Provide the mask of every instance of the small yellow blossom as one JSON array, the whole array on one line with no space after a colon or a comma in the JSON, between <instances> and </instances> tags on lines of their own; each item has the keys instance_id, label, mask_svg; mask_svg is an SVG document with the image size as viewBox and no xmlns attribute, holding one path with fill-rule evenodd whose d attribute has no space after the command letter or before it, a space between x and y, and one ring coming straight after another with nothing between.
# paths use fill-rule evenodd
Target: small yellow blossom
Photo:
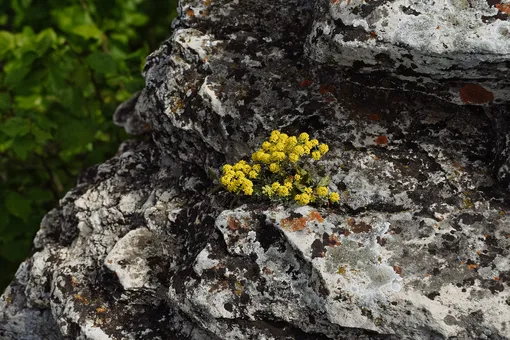
<instances>
[{"instance_id":1,"label":"small yellow blossom","mask_svg":"<svg viewBox=\"0 0 510 340\"><path fill-rule=\"evenodd\" d=\"M273 193L273 192L272 188L268 185L266 185L262 187L262 193L268 196L269 197L271 197Z\"/></svg>"},{"instance_id":2,"label":"small yellow blossom","mask_svg":"<svg viewBox=\"0 0 510 340\"><path fill-rule=\"evenodd\" d=\"M273 191L277 191L281 185L280 184L279 182L274 182L271 186L271 187Z\"/></svg>"},{"instance_id":3,"label":"small yellow blossom","mask_svg":"<svg viewBox=\"0 0 510 340\"><path fill-rule=\"evenodd\" d=\"M281 133L277 130L273 130L272 132L269 140L274 143L275 142L277 142L280 134Z\"/></svg>"},{"instance_id":4,"label":"small yellow blossom","mask_svg":"<svg viewBox=\"0 0 510 340\"><path fill-rule=\"evenodd\" d=\"M326 144L322 144L319 146L319 150L321 153L323 155L329 151L329 146Z\"/></svg>"},{"instance_id":5,"label":"small yellow blossom","mask_svg":"<svg viewBox=\"0 0 510 340\"><path fill-rule=\"evenodd\" d=\"M285 160L286 156L284 152L283 152L276 151L271 154L271 160L274 161L281 161Z\"/></svg>"},{"instance_id":6,"label":"small yellow blossom","mask_svg":"<svg viewBox=\"0 0 510 340\"><path fill-rule=\"evenodd\" d=\"M313 191L314 190L310 187L306 187L304 190L304 192L308 194L308 195L312 195Z\"/></svg>"},{"instance_id":7,"label":"small yellow blossom","mask_svg":"<svg viewBox=\"0 0 510 340\"><path fill-rule=\"evenodd\" d=\"M338 202L340 198L338 193L334 192L332 192L329 196L330 201L333 203Z\"/></svg>"},{"instance_id":8,"label":"small yellow blossom","mask_svg":"<svg viewBox=\"0 0 510 340\"><path fill-rule=\"evenodd\" d=\"M271 147L271 143L266 141L264 143L263 141L262 148L263 150L268 151Z\"/></svg>"},{"instance_id":9,"label":"small yellow blossom","mask_svg":"<svg viewBox=\"0 0 510 340\"><path fill-rule=\"evenodd\" d=\"M311 143L313 147L318 145L319 143L320 142L316 139L312 139L311 141L310 139L310 143Z\"/></svg>"},{"instance_id":10,"label":"small yellow blossom","mask_svg":"<svg viewBox=\"0 0 510 340\"><path fill-rule=\"evenodd\" d=\"M304 147L303 145L304 153L305 154L309 155L311 150L308 146L305 145Z\"/></svg>"},{"instance_id":11,"label":"small yellow blossom","mask_svg":"<svg viewBox=\"0 0 510 340\"><path fill-rule=\"evenodd\" d=\"M292 163L294 163L298 161L299 160L299 156L298 155L294 153L290 153L288 157L289 157L289 161Z\"/></svg>"},{"instance_id":12,"label":"small yellow blossom","mask_svg":"<svg viewBox=\"0 0 510 340\"><path fill-rule=\"evenodd\" d=\"M243 189L243 193L246 195L252 195L253 193L253 188L251 187L247 188L245 188Z\"/></svg>"},{"instance_id":13,"label":"small yellow blossom","mask_svg":"<svg viewBox=\"0 0 510 340\"><path fill-rule=\"evenodd\" d=\"M274 173L276 173L280 171L280 166L276 163L271 163L269 167L269 170Z\"/></svg>"},{"instance_id":14,"label":"small yellow blossom","mask_svg":"<svg viewBox=\"0 0 510 340\"><path fill-rule=\"evenodd\" d=\"M317 187L316 191L318 196L323 197L327 196L328 195L328 191L327 187L323 186L319 187Z\"/></svg>"},{"instance_id":15,"label":"small yellow blossom","mask_svg":"<svg viewBox=\"0 0 510 340\"><path fill-rule=\"evenodd\" d=\"M258 176L258 172L254 170L251 170L249 173L249 178L254 179L256 179Z\"/></svg>"},{"instance_id":16,"label":"small yellow blossom","mask_svg":"<svg viewBox=\"0 0 510 340\"><path fill-rule=\"evenodd\" d=\"M309 134L304 132L300 134L298 138L299 142L304 143L306 143L307 142L309 138Z\"/></svg>"},{"instance_id":17,"label":"small yellow blossom","mask_svg":"<svg viewBox=\"0 0 510 340\"><path fill-rule=\"evenodd\" d=\"M280 186L278 189L278 195L282 197L285 197L289 195L289 190L287 186Z\"/></svg>"},{"instance_id":18,"label":"small yellow blossom","mask_svg":"<svg viewBox=\"0 0 510 340\"><path fill-rule=\"evenodd\" d=\"M297 203L301 205L305 205L309 203L310 201L310 195L306 194L308 193L303 193L295 196L295 198L294 198Z\"/></svg>"},{"instance_id":19,"label":"small yellow blossom","mask_svg":"<svg viewBox=\"0 0 510 340\"><path fill-rule=\"evenodd\" d=\"M298 143L297 138L294 136L292 136L288 138L286 142L286 149L288 150L292 150Z\"/></svg>"},{"instance_id":20,"label":"small yellow blossom","mask_svg":"<svg viewBox=\"0 0 510 340\"><path fill-rule=\"evenodd\" d=\"M300 176L302 175L296 174L295 173L294 180L297 181L301 180L302 177Z\"/></svg>"},{"instance_id":21,"label":"small yellow blossom","mask_svg":"<svg viewBox=\"0 0 510 340\"><path fill-rule=\"evenodd\" d=\"M297 154L298 156L302 156L305 152L303 147L300 145L297 146L293 149L293 153Z\"/></svg>"},{"instance_id":22,"label":"small yellow blossom","mask_svg":"<svg viewBox=\"0 0 510 340\"><path fill-rule=\"evenodd\" d=\"M236 178L243 179L245 178L245 176L244 172L240 171L236 171L235 175L238 177Z\"/></svg>"},{"instance_id":23,"label":"small yellow blossom","mask_svg":"<svg viewBox=\"0 0 510 340\"><path fill-rule=\"evenodd\" d=\"M315 160L320 160L321 156L321 155L320 151L316 151L312 152L312 158Z\"/></svg>"},{"instance_id":24,"label":"small yellow blossom","mask_svg":"<svg viewBox=\"0 0 510 340\"><path fill-rule=\"evenodd\" d=\"M261 165L259 164L254 164L252 167L253 170L257 172L260 172L261 170Z\"/></svg>"},{"instance_id":25,"label":"small yellow blossom","mask_svg":"<svg viewBox=\"0 0 510 340\"><path fill-rule=\"evenodd\" d=\"M229 172L234 168L229 164L225 164L223 167L223 172L224 174Z\"/></svg>"}]
</instances>

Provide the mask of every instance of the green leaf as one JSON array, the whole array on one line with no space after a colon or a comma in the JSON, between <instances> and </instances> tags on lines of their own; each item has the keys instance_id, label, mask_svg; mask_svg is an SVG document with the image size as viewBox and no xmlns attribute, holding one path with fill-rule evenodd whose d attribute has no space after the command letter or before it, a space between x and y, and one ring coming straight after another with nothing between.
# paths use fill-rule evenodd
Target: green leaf
<instances>
[{"instance_id":1,"label":"green leaf","mask_svg":"<svg viewBox=\"0 0 510 340\"><path fill-rule=\"evenodd\" d=\"M47 50L55 44L56 44L57 40L57 36L55 32L52 28L49 28L42 31L38 34L36 39L37 53L41 56L45 54Z\"/></svg>"},{"instance_id":2,"label":"green leaf","mask_svg":"<svg viewBox=\"0 0 510 340\"><path fill-rule=\"evenodd\" d=\"M0 110L6 110L10 109L11 105L11 98L9 93L4 92L0 92Z\"/></svg>"},{"instance_id":3,"label":"green leaf","mask_svg":"<svg viewBox=\"0 0 510 340\"><path fill-rule=\"evenodd\" d=\"M73 33L86 39L90 39L93 38L99 40L101 40L103 33L95 24L91 23L89 24L88 24L77 26L72 29L72 33Z\"/></svg>"},{"instance_id":4,"label":"green leaf","mask_svg":"<svg viewBox=\"0 0 510 340\"><path fill-rule=\"evenodd\" d=\"M22 66L6 71L6 76L4 80L4 84L10 89L12 89L22 81L30 71L30 68L25 66Z\"/></svg>"},{"instance_id":5,"label":"green leaf","mask_svg":"<svg viewBox=\"0 0 510 340\"><path fill-rule=\"evenodd\" d=\"M116 63L110 55L102 52L94 52L86 58L87 62L94 71L104 74L109 73L116 73Z\"/></svg>"},{"instance_id":6,"label":"green leaf","mask_svg":"<svg viewBox=\"0 0 510 340\"><path fill-rule=\"evenodd\" d=\"M317 187L326 186L328 186L330 182L330 177L328 176L326 176L322 178L321 179L317 185Z\"/></svg>"},{"instance_id":7,"label":"green leaf","mask_svg":"<svg viewBox=\"0 0 510 340\"><path fill-rule=\"evenodd\" d=\"M34 141L29 139L23 138L25 139L16 139L12 145L12 149L18 158L22 160L26 160L29 154L29 153L34 151L34 147L36 146Z\"/></svg>"},{"instance_id":8,"label":"green leaf","mask_svg":"<svg viewBox=\"0 0 510 340\"><path fill-rule=\"evenodd\" d=\"M0 58L2 57L8 52L15 48L15 37L12 33L5 31L0 31Z\"/></svg>"},{"instance_id":9,"label":"green leaf","mask_svg":"<svg viewBox=\"0 0 510 340\"><path fill-rule=\"evenodd\" d=\"M20 117L12 117L7 120L2 128L2 131L7 135L11 137L22 136L26 135L30 130L30 121L24 118Z\"/></svg>"},{"instance_id":10,"label":"green leaf","mask_svg":"<svg viewBox=\"0 0 510 340\"><path fill-rule=\"evenodd\" d=\"M35 139L36 143L40 145L44 145L48 140L52 139L52 137L51 133L48 132L41 129L37 126L33 125L32 128L32 133Z\"/></svg>"},{"instance_id":11,"label":"green leaf","mask_svg":"<svg viewBox=\"0 0 510 340\"><path fill-rule=\"evenodd\" d=\"M28 218L31 212L31 202L18 193L11 191L7 193L5 201L5 207L8 212L15 216L25 220Z\"/></svg>"}]
</instances>

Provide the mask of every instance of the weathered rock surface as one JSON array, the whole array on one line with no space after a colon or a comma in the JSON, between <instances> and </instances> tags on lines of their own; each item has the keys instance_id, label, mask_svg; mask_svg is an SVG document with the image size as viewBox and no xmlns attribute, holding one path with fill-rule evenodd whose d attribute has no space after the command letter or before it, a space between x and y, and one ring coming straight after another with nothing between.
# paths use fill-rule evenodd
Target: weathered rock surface
<instances>
[{"instance_id":1,"label":"weathered rock surface","mask_svg":"<svg viewBox=\"0 0 510 340\"><path fill-rule=\"evenodd\" d=\"M152 127L152 141L125 142L115 158L84 173L76 187L46 216L34 241L34 250L0 299L0 339L500 339L510 339L510 118L509 87L510 43L508 14L510 3L504 1L460 0L427 1L395 0L290 0L284 1L182 0L173 36L148 58L144 72L147 84L143 92L116 110L115 121L136 135ZM292 134L305 131L329 144L331 151L321 164L331 176L331 189L343 192L340 206L319 208L286 206L235 198L216 189L209 170L249 155L273 128Z\"/></svg>"}]
</instances>

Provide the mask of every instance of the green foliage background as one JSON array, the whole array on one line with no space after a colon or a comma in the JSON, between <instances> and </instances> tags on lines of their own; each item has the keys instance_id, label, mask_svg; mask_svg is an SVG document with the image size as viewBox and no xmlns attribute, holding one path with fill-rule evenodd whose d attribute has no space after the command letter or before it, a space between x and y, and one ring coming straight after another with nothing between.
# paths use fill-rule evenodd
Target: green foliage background
<instances>
[{"instance_id":1,"label":"green foliage background","mask_svg":"<svg viewBox=\"0 0 510 340\"><path fill-rule=\"evenodd\" d=\"M0 293L10 281L20 262L28 256L33 237L42 218L75 183L75 179L81 170L93 164L102 162L114 155L120 141L127 137L122 129L112 125L112 115L117 105L142 88L144 83L140 73L146 56L171 34L171 22L176 14L177 0L0 0Z\"/></svg>"}]
</instances>

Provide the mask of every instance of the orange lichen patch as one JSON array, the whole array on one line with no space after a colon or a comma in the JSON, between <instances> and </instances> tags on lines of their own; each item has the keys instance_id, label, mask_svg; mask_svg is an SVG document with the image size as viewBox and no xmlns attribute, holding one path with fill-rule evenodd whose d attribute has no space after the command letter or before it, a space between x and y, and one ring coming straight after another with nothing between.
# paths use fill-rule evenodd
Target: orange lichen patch
<instances>
[{"instance_id":1,"label":"orange lichen patch","mask_svg":"<svg viewBox=\"0 0 510 340\"><path fill-rule=\"evenodd\" d=\"M368 119L373 121L377 121L381 120L381 118L379 114L375 113L371 113L368 118Z\"/></svg>"},{"instance_id":2,"label":"orange lichen patch","mask_svg":"<svg viewBox=\"0 0 510 340\"><path fill-rule=\"evenodd\" d=\"M229 229L233 231L237 230L241 228L241 223L238 219L234 218L231 216L229 216L227 221L227 225Z\"/></svg>"},{"instance_id":3,"label":"orange lichen patch","mask_svg":"<svg viewBox=\"0 0 510 340\"><path fill-rule=\"evenodd\" d=\"M468 264L467 266L468 270L472 270L476 269L480 267L478 264Z\"/></svg>"},{"instance_id":4,"label":"orange lichen patch","mask_svg":"<svg viewBox=\"0 0 510 340\"><path fill-rule=\"evenodd\" d=\"M97 309L96 307L96 313L100 314L101 313L105 313L106 311L106 309L102 307L98 307Z\"/></svg>"},{"instance_id":5,"label":"orange lichen patch","mask_svg":"<svg viewBox=\"0 0 510 340\"><path fill-rule=\"evenodd\" d=\"M305 79L301 81L299 85L301 86L299 87L306 87L310 86L313 82L314 81L307 79Z\"/></svg>"},{"instance_id":6,"label":"orange lichen patch","mask_svg":"<svg viewBox=\"0 0 510 340\"><path fill-rule=\"evenodd\" d=\"M235 288L234 293L238 296L240 296L242 293L244 289L244 286L238 281L236 281L235 284Z\"/></svg>"},{"instance_id":7,"label":"orange lichen patch","mask_svg":"<svg viewBox=\"0 0 510 340\"><path fill-rule=\"evenodd\" d=\"M500 11L509 15L510 15L510 3L506 3L508 4L496 4L495 7Z\"/></svg>"},{"instance_id":8,"label":"orange lichen patch","mask_svg":"<svg viewBox=\"0 0 510 340\"><path fill-rule=\"evenodd\" d=\"M337 272L337 274L345 275L347 271L345 267L346 266L339 266Z\"/></svg>"},{"instance_id":9,"label":"orange lichen patch","mask_svg":"<svg viewBox=\"0 0 510 340\"><path fill-rule=\"evenodd\" d=\"M427 273L425 276L426 277L430 277L432 275Z\"/></svg>"},{"instance_id":10,"label":"orange lichen patch","mask_svg":"<svg viewBox=\"0 0 510 340\"><path fill-rule=\"evenodd\" d=\"M270 268L265 267L263 269L263 273L267 275L274 273L269 269Z\"/></svg>"},{"instance_id":11,"label":"orange lichen patch","mask_svg":"<svg viewBox=\"0 0 510 340\"><path fill-rule=\"evenodd\" d=\"M366 223L362 221L358 223L352 218L348 218L346 222L349 225L352 232L355 233L369 232L372 230L372 226L371 226Z\"/></svg>"},{"instance_id":12,"label":"orange lichen patch","mask_svg":"<svg viewBox=\"0 0 510 340\"><path fill-rule=\"evenodd\" d=\"M293 219L289 218L283 219L280 222L282 228L294 231L300 231L305 229L307 223L312 221L316 221L320 223L324 222L324 218L315 210L314 210L307 216L302 217Z\"/></svg>"},{"instance_id":13,"label":"orange lichen patch","mask_svg":"<svg viewBox=\"0 0 510 340\"><path fill-rule=\"evenodd\" d=\"M371 31L370 34L370 39L375 39L377 37L377 33L375 31Z\"/></svg>"},{"instance_id":14,"label":"orange lichen patch","mask_svg":"<svg viewBox=\"0 0 510 340\"><path fill-rule=\"evenodd\" d=\"M437 26L436 29L439 30L440 28L440 26Z\"/></svg>"},{"instance_id":15,"label":"orange lichen patch","mask_svg":"<svg viewBox=\"0 0 510 340\"><path fill-rule=\"evenodd\" d=\"M376 144L379 145L384 145L388 144L388 139L387 137L383 135L384 136L378 136L375 141Z\"/></svg>"},{"instance_id":16,"label":"orange lichen patch","mask_svg":"<svg viewBox=\"0 0 510 340\"><path fill-rule=\"evenodd\" d=\"M341 243L336 235L332 234L329 238L329 246L332 247L341 245Z\"/></svg>"},{"instance_id":17,"label":"orange lichen patch","mask_svg":"<svg viewBox=\"0 0 510 340\"><path fill-rule=\"evenodd\" d=\"M402 276L403 269L400 267L395 265L394 267L393 265L393 271L394 269L395 273L401 276Z\"/></svg>"},{"instance_id":18,"label":"orange lichen patch","mask_svg":"<svg viewBox=\"0 0 510 340\"><path fill-rule=\"evenodd\" d=\"M460 95L460 99L465 103L478 104L482 104L494 101L494 97L493 93L487 90L481 86L477 84L466 84L461 88L459 93Z\"/></svg>"},{"instance_id":19,"label":"orange lichen patch","mask_svg":"<svg viewBox=\"0 0 510 340\"><path fill-rule=\"evenodd\" d=\"M334 93L335 91L335 86L331 85L324 84L320 87L319 91L321 94Z\"/></svg>"},{"instance_id":20,"label":"orange lichen patch","mask_svg":"<svg viewBox=\"0 0 510 340\"><path fill-rule=\"evenodd\" d=\"M221 290L226 290L228 287L228 281L226 280L222 280L213 285L209 290L210 293Z\"/></svg>"},{"instance_id":21,"label":"orange lichen patch","mask_svg":"<svg viewBox=\"0 0 510 340\"><path fill-rule=\"evenodd\" d=\"M76 279L75 277L71 277L71 285L74 286L79 285L79 283ZM111 260L108 262L111 263Z\"/></svg>"},{"instance_id":22,"label":"orange lichen patch","mask_svg":"<svg viewBox=\"0 0 510 340\"><path fill-rule=\"evenodd\" d=\"M205 0L204 3L205 6L210 6L212 2L211 0Z\"/></svg>"},{"instance_id":23,"label":"orange lichen patch","mask_svg":"<svg viewBox=\"0 0 510 340\"><path fill-rule=\"evenodd\" d=\"M499 214L501 215L505 215L505 212L504 211L500 211Z\"/></svg>"},{"instance_id":24,"label":"orange lichen patch","mask_svg":"<svg viewBox=\"0 0 510 340\"><path fill-rule=\"evenodd\" d=\"M89 300L84 297L78 294L77 293L74 297L74 299L79 301L87 305L89 304Z\"/></svg>"},{"instance_id":25,"label":"orange lichen patch","mask_svg":"<svg viewBox=\"0 0 510 340\"><path fill-rule=\"evenodd\" d=\"M494 277L495 282L496 281L499 281L501 279L498 277Z\"/></svg>"},{"instance_id":26,"label":"orange lichen patch","mask_svg":"<svg viewBox=\"0 0 510 340\"><path fill-rule=\"evenodd\" d=\"M191 18L193 18L195 15L194 11L190 8L190 10L189 8L186 12L186 15Z\"/></svg>"}]
</instances>

